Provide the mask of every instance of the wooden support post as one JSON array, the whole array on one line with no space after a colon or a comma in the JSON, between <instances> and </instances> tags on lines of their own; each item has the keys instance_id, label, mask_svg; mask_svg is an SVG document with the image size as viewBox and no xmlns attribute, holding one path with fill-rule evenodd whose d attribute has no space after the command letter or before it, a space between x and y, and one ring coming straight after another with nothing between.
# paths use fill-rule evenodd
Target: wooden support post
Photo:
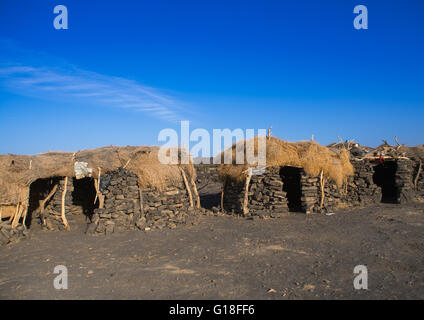
<instances>
[{"instance_id":1,"label":"wooden support post","mask_svg":"<svg viewBox=\"0 0 424 320\"><path fill-rule=\"evenodd\" d=\"M243 214L245 215L249 213L248 204L248 200L249 186L252 175L252 170L250 167L248 170L248 174L246 178L245 185L245 189L243 205Z\"/></svg>"},{"instance_id":2,"label":"wooden support post","mask_svg":"<svg viewBox=\"0 0 424 320\"><path fill-rule=\"evenodd\" d=\"M420 160L419 165L418 171L416 176L414 180L415 191L416 190L418 190L418 185L419 177L421 173L422 169L422 160Z\"/></svg>"},{"instance_id":3,"label":"wooden support post","mask_svg":"<svg viewBox=\"0 0 424 320\"><path fill-rule=\"evenodd\" d=\"M23 220L22 224L26 230L26 223L25 225L27 215L28 213L29 206L27 205L26 204L24 211Z\"/></svg>"},{"instance_id":4,"label":"wooden support post","mask_svg":"<svg viewBox=\"0 0 424 320\"><path fill-rule=\"evenodd\" d=\"M70 230L70 227L67 220L65 213L65 199L67 191L67 189L68 177L65 177L64 185L64 189L62 193L61 211L61 218L66 230Z\"/></svg>"},{"instance_id":5,"label":"wooden support post","mask_svg":"<svg viewBox=\"0 0 424 320\"><path fill-rule=\"evenodd\" d=\"M18 213L20 204L19 202L16 207L16 209L15 214L11 215L9 219L9 222L12 223L12 221Z\"/></svg>"},{"instance_id":6,"label":"wooden support post","mask_svg":"<svg viewBox=\"0 0 424 320\"><path fill-rule=\"evenodd\" d=\"M321 195L321 199L320 208L323 208L325 195L325 190L324 192L325 184L325 179L323 175L323 171L321 169L320 179Z\"/></svg>"},{"instance_id":7,"label":"wooden support post","mask_svg":"<svg viewBox=\"0 0 424 320\"><path fill-rule=\"evenodd\" d=\"M222 188L221 197L221 210L224 210L224 191L226 186L227 180L226 178L224 181L224 183Z\"/></svg>"},{"instance_id":8,"label":"wooden support post","mask_svg":"<svg viewBox=\"0 0 424 320\"><path fill-rule=\"evenodd\" d=\"M139 186L138 190L139 192L139 212L135 214L134 215L133 220L133 224L137 224L136 223L140 218L140 217L144 216L144 209L143 196L142 191Z\"/></svg>"},{"instance_id":9,"label":"wooden support post","mask_svg":"<svg viewBox=\"0 0 424 320\"><path fill-rule=\"evenodd\" d=\"M46 203L51 199L56 192L58 187L58 185L56 184L45 199L39 201L39 206L38 210L40 210L40 214L42 214L43 213L45 208L44 208Z\"/></svg>"},{"instance_id":10,"label":"wooden support post","mask_svg":"<svg viewBox=\"0 0 424 320\"><path fill-rule=\"evenodd\" d=\"M144 204L142 190L139 188L140 208L140 214L141 216L144 215Z\"/></svg>"},{"instance_id":11,"label":"wooden support post","mask_svg":"<svg viewBox=\"0 0 424 320\"><path fill-rule=\"evenodd\" d=\"M197 209L200 209L200 199L197 189L195 182L192 177L190 177L190 181L192 185L194 194L196 198L196 205Z\"/></svg>"},{"instance_id":12,"label":"wooden support post","mask_svg":"<svg viewBox=\"0 0 424 320\"><path fill-rule=\"evenodd\" d=\"M45 199L39 201L39 206L36 211L39 211L39 216L43 225L47 224L46 223L44 215L45 206L48 201L53 197L56 192L58 188L58 187L57 183L52 189L48 195Z\"/></svg>"},{"instance_id":13,"label":"wooden support post","mask_svg":"<svg viewBox=\"0 0 424 320\"><path fill-rule=\"evenodd\" d=\"M98 181L95 177L94 179L94 186L96 191L96 195L94 201L93 205L94 204L95 204L97 200L98 196L98 182L96 181Z\"/></svg>"},{"instance_id":14,"label":"wooden support post","mask_svg":"<svg viewBox=\"0 0 424 320\"><path fill-rule=\"evenodd\" d=\"M185 186L187 190L188 195L189 197L190 207L193 207L193 200L191 191L184 171L181 167L178 167L180 171L184 181Z\"/></svg>"},{"instance_id":15,"label":"wooden support post","mask_svg":"<svg viewBox=\"0 0 424 320\"><path fill-rule=\"evenodd\" d=\"M12 222L12 228L15 228L18 224L23 212L24 208L24 206L20 204L18 205L19 209L17 212L17 215L16 213Z\"/></svg>"}]
</instances>

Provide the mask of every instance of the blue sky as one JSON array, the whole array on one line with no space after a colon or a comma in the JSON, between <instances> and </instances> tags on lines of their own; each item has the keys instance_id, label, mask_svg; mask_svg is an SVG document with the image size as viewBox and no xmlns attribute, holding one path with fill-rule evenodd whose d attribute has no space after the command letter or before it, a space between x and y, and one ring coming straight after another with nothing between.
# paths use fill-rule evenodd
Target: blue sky
<instances>
[{"instance_id":1,"label":"blue sky","mask_svg":"<svg viewBox=\"0 0 424 320\"><path fill-rule=\"evenodd\" d=\"M391 142L396 134L403 143L410 145L424 144L422 125L424 118L424 2L420 0L378 1L372 0L222 1L146 1L18 0L10 1L0 0L0 153L32 154L52 150L70 151L107 145L158 145L158 132L165 128L179 128L178 120L190 120L191 129L204 128L212 133L212 129L267 128L272 124L274 135L289 141L309 139L313 133L316 140L324 145L337 140L337 136L375 147L383 138ZM53 26L53 8L60 3L68 7L69 30L55 30ZM354 30L353 25L353 8L359 4L367 5L369 13L368 30Z\"/></svg>"}]
</instances>

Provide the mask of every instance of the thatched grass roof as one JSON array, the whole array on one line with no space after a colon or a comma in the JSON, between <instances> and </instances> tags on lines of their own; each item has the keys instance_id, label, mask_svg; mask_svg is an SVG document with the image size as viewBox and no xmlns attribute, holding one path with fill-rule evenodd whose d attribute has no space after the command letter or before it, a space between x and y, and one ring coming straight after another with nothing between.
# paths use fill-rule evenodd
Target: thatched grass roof
<instances>
[{"instance_id":1,"label":"thatched grass roof","mask_svg":"<svg viewBox=\"0 0 424 320\"><path fill-rule=\"evenodd\" d=\"M74 166L75 162L88 162L88 168L92 168L92 178L98 178L99 170L104 173L126 166L126 169L138 175L140 187L151 186L160 189L170 185L182 185L183 181L179 167L183 167L188 177L195 177L195 171L190 157L190 165L165 165L160 163L158 159L159 147L134 146L122 147L114 147L110 146L96 149L84 150L76 152L52 152L30 156L20 156L11 154L5 155L0 155L0 205L13 205L27 200L31 183L39 179L57 177L75 177ZM179 149L179 155L186 151Z\"/></svg>"},{"instance_id":2,"label":"thatched grass roof","mask_svg":"<svg viewBox=\"0 0 424 320\"><path fill-rule=\"evenodd\" d=\"M258 145L258 139L266 139L266 167L279 166L293 166L303 168L309 175L314 176L320 175L322 171L325 177L340 186L345 182L348 176L351 176L355 173L353 167L349 160L349 153L344 148L337 151L320 145L316 142L304 141L293 143L284 141L274 137L267 138L263 137L256 137L253 144L255 153L257 155ZM245 154L248 147L245 140L231 146L233 164L221 164L218 169L220 177L223 181L229 178L231 179L244 180L247 174L247 170L250 166L246 162L243 164L235 164L236 159L235 154L238 149L245 147ZM221 155L222 160L224 157L225 150Z\"/></svg>"}]
</instances>

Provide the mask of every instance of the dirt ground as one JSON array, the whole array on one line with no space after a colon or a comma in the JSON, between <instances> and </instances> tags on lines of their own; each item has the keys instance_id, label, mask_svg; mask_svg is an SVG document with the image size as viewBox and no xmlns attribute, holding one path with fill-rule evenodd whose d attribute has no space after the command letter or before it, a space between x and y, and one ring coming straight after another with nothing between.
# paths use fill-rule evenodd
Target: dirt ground
<instances>
[{"instance_id":1,"label":"dirt ground","mask_svg":"<svg viewBox=\"0 0 424 320\"><path fill-rule=\"evenodd\" d=\"M377 206L351 211L340 211L333 215L309 215L292 213L277 219L265 220L218 216L202 216L197 225L181 226L174 230L138 231L99 237L88 236L83 233L83 223L69 232L45 232L37 229L33 230L31 239L0 248L0 299L424 299L424 204L398 205L382 204ZM368 290L355 290L353 286L354 275L353 270L356 265L366 265L368 269ZM56 275L53 271L56 265L66 265L69 277L67 290L56 290L52 284Z\"/></svg>"}]
</instances>

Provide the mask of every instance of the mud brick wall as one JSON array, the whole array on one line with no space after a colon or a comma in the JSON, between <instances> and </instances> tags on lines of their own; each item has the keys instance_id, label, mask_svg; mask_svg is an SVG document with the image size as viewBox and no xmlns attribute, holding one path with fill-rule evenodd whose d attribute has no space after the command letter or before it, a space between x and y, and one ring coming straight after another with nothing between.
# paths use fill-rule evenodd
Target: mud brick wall
<instances>
[{"instance_id":1,"label":"mud brick wall","mask_svg":"<svg viewBox=\"0 0 424 320\"><path fill-rule=\"evenodd\" d=\"M87 232L91 234L108 234L125 230L137 228L143 230L147 230L151 228L161 229L166 227L171 228L175 228L177 224L183 224L193 220L195 213L194 209L189 207L189 201L188 194L183 185L179 186L172 186L160 191L154 188L140 188L138 182L138 176L124 169L121 168L100 177L108 181L101 193L105 196L104 207L95 209L91 224L88 228Z\"/></svg>"}]
</instances>

